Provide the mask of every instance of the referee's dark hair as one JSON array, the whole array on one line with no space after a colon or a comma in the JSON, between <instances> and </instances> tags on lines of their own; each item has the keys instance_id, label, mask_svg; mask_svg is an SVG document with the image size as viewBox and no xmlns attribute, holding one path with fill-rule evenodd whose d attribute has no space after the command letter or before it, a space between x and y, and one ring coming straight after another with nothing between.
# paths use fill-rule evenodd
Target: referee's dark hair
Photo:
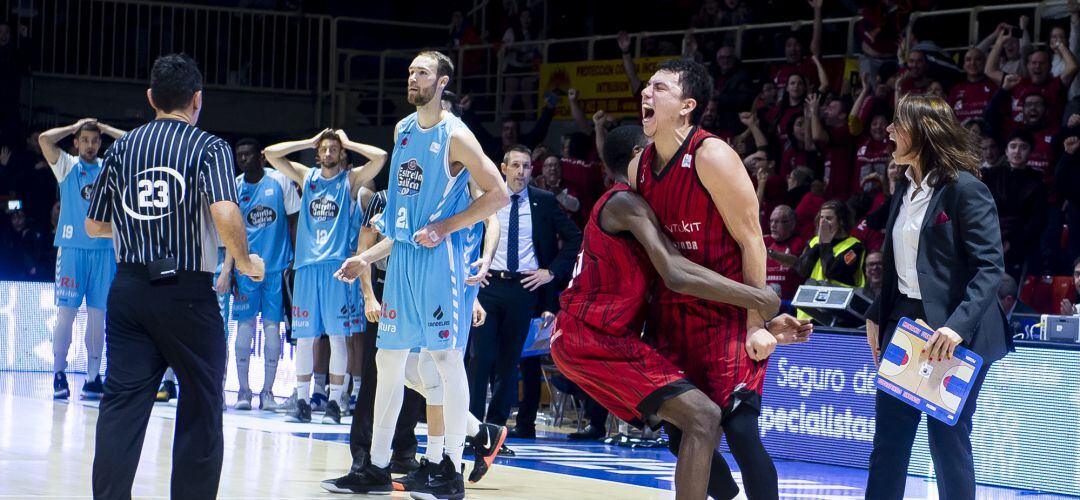
<instances>
[{"instance_id":1,"label":"referee's dark hair","mask_svg":"<svg viewBox=\"0 0 1080 500\"><path fill-rule=\"evenodd\" d=\"M169 54L156 59L151 71L150 94L151 101L156 108L164 112L169 112L187 108L197 92L202 91L203 77L194 60L184 54Z\"/></svg>"}]
</instances>

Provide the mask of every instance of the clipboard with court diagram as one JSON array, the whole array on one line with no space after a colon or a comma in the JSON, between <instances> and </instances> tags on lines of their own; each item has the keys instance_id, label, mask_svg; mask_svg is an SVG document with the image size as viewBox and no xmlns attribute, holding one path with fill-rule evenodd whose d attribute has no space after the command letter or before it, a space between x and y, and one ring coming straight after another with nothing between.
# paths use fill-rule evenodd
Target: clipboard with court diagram
<instances>
[{"instance_id":1,"label":"clipboard with court diagram","mask_svg":"<svg viewBox=\"0 0 1080 500\"><path fill-rule=\"evenodd\" d=\"M949 425L955 425L957 418L964 406L975 378L984 363L981 357L962 346L956 348L953 358L932 362L923 350L933 333L931 329L908 318L902 318L881 360L876 383L878 388L929 415Z\"/></svg>"}]
</instances>

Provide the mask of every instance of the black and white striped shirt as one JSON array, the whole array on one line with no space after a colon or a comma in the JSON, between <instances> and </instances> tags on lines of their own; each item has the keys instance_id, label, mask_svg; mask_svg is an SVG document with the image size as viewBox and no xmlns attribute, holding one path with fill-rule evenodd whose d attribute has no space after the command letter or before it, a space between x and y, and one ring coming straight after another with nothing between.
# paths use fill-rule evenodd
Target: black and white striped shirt
<instances>
[{"instance_id":1,"label":"black and white striped shirt","mask_svg":"<svg viewBox=\"0 0 1080 500\"><path fill-rule=\"evenodd\" d=\"M115 142L103 156L102 169L92 192L88 218L112 223L117 262L146 264L160 258L175 257L178 270L212 272L217 264L218 235L210 213L210 205L220 201L238 202L234 180L234 155L227 141L178 120L156 120L129 132Z\"/></svg>"},{"instance_id":2,"label":"black and white striped shirt","mask_svg":"<svg viewBox=\"0 0 1080 500\"><path fill-rule=\"evenodd\" d=\"M384 189L374 193L363 213L363 218L361 222L361 227L371 227L371 222L372 218L383 213L386 203L387 190Z\"/></svg>"}]
</instances>

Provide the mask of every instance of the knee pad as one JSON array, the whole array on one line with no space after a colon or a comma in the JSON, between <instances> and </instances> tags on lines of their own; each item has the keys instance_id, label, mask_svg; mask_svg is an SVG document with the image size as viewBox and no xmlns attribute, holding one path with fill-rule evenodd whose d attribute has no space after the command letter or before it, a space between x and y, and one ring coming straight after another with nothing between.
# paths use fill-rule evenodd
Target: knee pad
<instances>
[{"instance_id":1,"label":"knee pad","mask_svg":"<svg viewBox=\"0 0 1080 500\"><path fill-rule=\"evenodd\" d=\"M301 338L297 340L295 364L295 372L297 376L311 375L314 364L313 356L315 339L311 338Z\"/></svg>"},{"instance_id":2,"label":"knee pad","mask_svg":"<svg viewBox=\"0 0 1080 500\"><path fill-rule=\"evenodd\" d=\"M420 352L418 356L417 371L424 390L424 394L428 405L437 406L443 406L444 400L442 378L436 365L434 359L430 356L429 352Z\"/></svg>"},{"instance_id":3,"label":"knee pad","mask_svg":"<svg viewBox=\"0 0 1080 500\"><path fill-rule=\"evenodd\" d=\"M346 337L342 336L333 336L329 338L331 352L330 354L329 373L335 375L345 375L347 368L348 355L346 341Z\"/></svg>"}]
</instances>

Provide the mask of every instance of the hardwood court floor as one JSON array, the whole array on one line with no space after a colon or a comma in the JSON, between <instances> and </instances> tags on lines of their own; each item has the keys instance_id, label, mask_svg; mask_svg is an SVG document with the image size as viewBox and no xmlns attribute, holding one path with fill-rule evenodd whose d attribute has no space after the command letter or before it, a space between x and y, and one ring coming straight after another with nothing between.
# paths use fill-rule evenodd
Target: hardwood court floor
<instances>
[{"instance_id":1,"label":"hardwood court floor","mask_svg":"<svg viewBox=\"0 0 1080 500\"><path fill-rule=\"evenodd\" d=\"M90 480L97 412L96 404L80 401L77 395L69 402L52 402L50 374L4 373L0 373L0 498L91 498ZM224 427L225 453L219 493L220 499L263 498L351 498L327 493L319 487L320 480L341 475L351 463L346 439L348 426L285 424L280 414L274 418L256 411L250 416L231 411L226 414ZM583 498L642 499L671 498L673 494L657 489L502 465L496 465L480 483L467 488L468 499L570 499ZM132 495L138 498L168 498L175 407L158 403L150 419ZM81 376L69 378L74 394L81 386ZM340 434L336 440L326 440L326 432ZM408 498L408 494L396 493L392 498Z\"/></svg>"}]
</instances>

